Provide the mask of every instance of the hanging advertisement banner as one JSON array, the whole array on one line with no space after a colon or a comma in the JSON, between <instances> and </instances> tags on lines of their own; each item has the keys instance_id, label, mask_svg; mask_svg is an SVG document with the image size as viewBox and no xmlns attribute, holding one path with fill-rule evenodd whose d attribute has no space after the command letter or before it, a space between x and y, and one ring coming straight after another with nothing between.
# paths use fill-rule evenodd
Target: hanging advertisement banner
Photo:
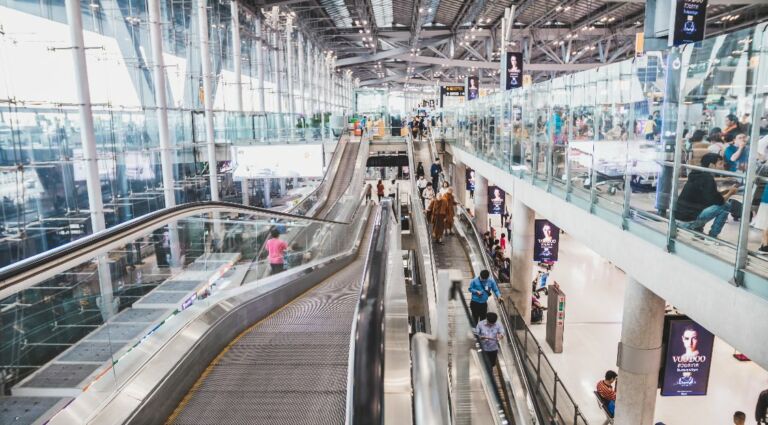
<instances>
[{"instance_id":1,"label":"hanging advertisement banner","mask_svg":"<svg viewBox=\"0 0 768 425\"><path fill-rule=\"evenodd\" d=\"M707 391L714 339L714 335L687 317L682 316L666 320L668 328L665 332L666 338L666 347L663 359L664 363L662 378L661 395L666 396L683 396L706 395Z\"/></svg>"},{"instance_id":2,"label":"hanging advertisement banner","mask_svg":"<svg viewBox=\"0 0 768 425\"><path fill-rule=\"evenodd\" d=\"M488 214L503 214L505 210L505 192L501 189L496 186L488 186L488 205L487 203Z\"/></svg>"},{"instance_id":3,"label":"hanging advertisement banner","mask_svg":"<svg viewBox=\"0 0 768 425\"><path fill-rule=\"evenodd\" d=\"M474 196L475 184L475 171L468 167L465 170L466 190L470 192L470 196Z\"/></svg>"},{"instance_id":4,"label":"hanging advertisement banner","mask_svg":"<svg viewBox=\"0 0 768 425\"><path fill-rule=\"evenodd\" d=\"M673 45L676 46L683 44L697 42L701 41L704 37L706 22L706 11L709 0L677 0L675 5L674 22Z\"/></svg>"},{"instance_id":5,"label":"hanging advertisement banner","mask_svg":"<svg viewBox=\"0 0 768 425\"><path fill-rule=\"evenodd\" d=\"M506 82L505 86L507 90L523 87L523 56L521 52L507 52L506 55L505 68L504 73L506 77Z\"/></svg>"},{"instance_id":6,"label":"hanging advertisement banner","mask_svg":"<svg viewBox=\"0 0 768 425\"><path fill-rule=\"evenodd\" d=\"M479 98L479 77L475 76L469 76L466 83L467 85L467 89L466 91L468 100L473 100Z\"/></svg>"},{"instance_id":7,"label":"hanging advertisement banner","mask_svg":"<svg viewBox=\"0 0 768 425\"><path fill-rule=\"evenodd\" d=\"M534 226L535 233L534 246L534 255L533 260L536 262L553 262L558 260L559 243L560 229L549 221L544 219L536 219Z\"/></svg>"}]
</instances>

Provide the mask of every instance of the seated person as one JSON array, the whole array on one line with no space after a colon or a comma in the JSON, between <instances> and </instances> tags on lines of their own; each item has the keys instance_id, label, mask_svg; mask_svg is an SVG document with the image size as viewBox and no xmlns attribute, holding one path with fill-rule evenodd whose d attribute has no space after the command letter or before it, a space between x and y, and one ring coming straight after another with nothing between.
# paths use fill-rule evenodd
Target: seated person
<instances>
[{"instance_id":1,"label":"seated person","mask_svg":"<svg viewBox=\"0 0 768 425\"><path fill-rule=\"evenodd\" d=\"M748 161L748 138L745 133L738 130L729 133L724 137L727 144L724 150L724 154L725 169L732 172L745 171Z\"/></svg>"},{"instance_id":2,"label":"seated person","mask_svg":"<svg viewBox=\"0 0 768 425\"><path fill-rule=\"evenodd\" d=\"M616 391L613 387L617 380L617 373L612 370L608 370L605 374L605 378L597 382L596 389L599 397L608 412L610 417L613 419L615 411Z\"/></svg>"},{"instance_id":3,"label":"seated person","mask_svg":"<svg viewBox=\"0 0 768 425\"><path fill-rule=\"evenodd\" d=\"M737 185L720 192L717 187L713 174L699 170L691 170L688 176L688 180L685 184L678 198L678 204L674 213L675 219L687 223L681 223L680 227L702 232L708 222L714 220L709 232L709 236L714 238L718 236L726 222L732 207L728 199L737 192ZM720 155L709 153L702 157L701 166L705 168L712 168L720 165L723 159Z\"/></svg>"}]
</instances>

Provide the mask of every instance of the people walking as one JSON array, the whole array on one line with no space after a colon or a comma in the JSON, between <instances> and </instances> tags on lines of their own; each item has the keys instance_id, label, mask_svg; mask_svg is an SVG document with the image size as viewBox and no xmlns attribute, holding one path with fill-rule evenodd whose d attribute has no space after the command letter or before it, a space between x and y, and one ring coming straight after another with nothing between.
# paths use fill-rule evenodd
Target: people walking
<instances>
[{"instance_id":1,"label":"people walking","mask_svg":"<svg viewBox=\"0 0 768 425\"><path fill-rule=\"evenodd\" d=\"M422 197L423 192L425 188L426 188L428 183L424 176L422 175L421 177L420 175L416 183L418 188L420 197Z\"/></svg>"},{"instance_id":2,"label":"people walking","mask_svg":"<svg viewBox=\"0 0 768 425\"><path fill-rule=\"evenodd\" d=\"M385 195L385 187L382 180L378 180L377 187L377 194L378 202L380 203L382 199Z\"/></svg>"},{"instance_id":3,"label":"people walking","mask_svg":"<svg viewBox=\"0 0 768 425\"><path fill-rule=\"evenodd\" d=\"M448 212L448 204L443 195L438 193L431 203L431 220L433 227L433 240L441 245L445 228L446 217Z\"/></svg>"},{"instance_id":4,"label":"people walking","mask_svg":"<svg viewBox=\"0 0 768 425\"><path fill-rule=\"evenodd\" d=\"M445 229L445 233L452 235L454 234L453 229L455 214L455 206L458 204L453 194L453 189L449 187L443 196L447 207L446 211L446 215L444 227Z\"/></svg>"},{"instance_id":5,"label":"people walking","mask_svg":"<svg viewBox=\"0 0 768 425\"><path fill-rule=\"evenodd\" d=\"M366 203L367 203L371 201L372 193L372 185L369 183L367 183L365 189L365 195Z\"/></svg>"},{"instance_id":6,"label":"people walking","mask_svg":"<svg viewBox=\"0 0 768 425\"><path fill-rule=\"evenodd\" d=\"M470 281L469 290L471 297L470 308L473 319L473 323L477 323L481 320L486 319L487 311L487 305L488 297L493 293L498 299L501 295L498 286L494 279L490 275L489 270L482 270L479 275Z\"/></svg>"},{"instance_id":7,"label":"people walking","mask_svg":"<svg viewBox=\"0 0 768 425\"><path fill-rule=\"evenodd\" d=\"M285 265L284 252L288 249L288 245L284 240L279 239L280 233L275 227L270 232L270 238L266 243L265 247L268 253L268 261L270 265L270 274L273 275L285 270Z\"/></svg>"},{"instance_id":8,"label":"people walking","mask_svg":"<svg viewBox=\"0 0 768 425\"><path fill-rule=\"evenodd\" d=\"M427 183L426 187L422 192L422 198L424 202L424 205L425 209L429 210L430 209L430 205L435 196L435 191L434 193L433 187L431 183Z\"/></svg>"},{"instance_id":9,"label":"people walking","mask_svg":"<svg viewBox=\"0 0 768 425\"><path fill-rule=\"evenodd\" d=\"M439 162L439 158L435 158L434 162L431 166L430 173L432 180L432 187L437 190L439 182L439 177L443 170Z\"/></svg>"},{"instance_id":10,"label":"people walking","mask_svg":"<svg viewBox=\"0 0 768 425\"><path fill-rule=\"evenodd\" d=\"M416 173L417 178L425 176L425 171L423 165L422 161L418 162Z\"/></svg>"}]
</instances>

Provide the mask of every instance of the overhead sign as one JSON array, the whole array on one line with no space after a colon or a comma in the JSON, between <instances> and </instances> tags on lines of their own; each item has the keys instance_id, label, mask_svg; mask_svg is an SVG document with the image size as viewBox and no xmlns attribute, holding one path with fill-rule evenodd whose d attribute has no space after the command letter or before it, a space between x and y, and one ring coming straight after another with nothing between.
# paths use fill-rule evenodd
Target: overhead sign
<instances>
[{"instance_id":1,"label":"overhead sign","mask_svg":"<svg viewBox=\"0 0 768 425\"><path fill-rule=\"evenodd\" d=\"M536 219L534 226L535 230L534 249L534 256L533 260L537 262L552 262L557 261L558 257L560 232L559 228L547 220L543 219Z\"/></svg>"},{"instance_id":2,"label":"overhead sign","mask_svg":"<svg viewBox=\"0 0 768 425\"><path fill-rule=\"evenodd\" d=\"M704 37L706 22L706 11L709 0L677 0L675 8L674 22L673 45L677 46L683 44L701 41Z\"/></svg>"},{"instance_id":3,"label":"overhead sign","mask_svg":"<svg viewBox=\"0 0 768 425\"><path fill-rule=\"evenodd\" d=\"M507 90L518 88L523 86L523 56L521 52L506 52L505 70L506 82L505 86Z\"/></svg>"},{"instance_id":4,"label":"overhead sign","mask_svg":"<svg viewBox=\"0 0 768 425\"><path fill-rule=\"evenodd\" d=\"M467 79L467 100L473 100L479 98L479 76L468 76Z\"/></svg>"},{"instance_id":5,"label":"overhead sign","mask_svg":"<svg viewBox=\"0 0 768 425\"><path fill-rule=\"evenodd\" d=\"M444 97L459 97L463 98L465 95L465 86L442 86L441 89L440 106L444 108Z\"/></svg>"},{"instance_id":6,"label":"overhead sign","mask_svg":"<svg viewBox=\"0 0 768 425\"><path fill-rule=\"evenodd\" d=\"M468 167L465 170L466 190L473 194L475 189L475 171Z\"/></svg>"},{"instance_id":7,"label":"overhead sign","mask_svg":"<svg viewBox=\"0 0 768 425\"><path fill-rule=\"evenodd\" d=\"M319 177L323 175L322 144L297 144L293 145L238 146L233 148L235 165L233 175L235 179L275 177Z\"/></svg>"},{"instance_id":8,"label":"overhead sign","mask_svg":"<svg viewBox=\"0 0 768 425\"><path fill-rule=\"evenodd\" d=\"M714 335L687 317L668 319L668 328L664 361L664 368L661 395L666 396L681 396L706 395L714 340Z\"/></svg>"}]
</instances>

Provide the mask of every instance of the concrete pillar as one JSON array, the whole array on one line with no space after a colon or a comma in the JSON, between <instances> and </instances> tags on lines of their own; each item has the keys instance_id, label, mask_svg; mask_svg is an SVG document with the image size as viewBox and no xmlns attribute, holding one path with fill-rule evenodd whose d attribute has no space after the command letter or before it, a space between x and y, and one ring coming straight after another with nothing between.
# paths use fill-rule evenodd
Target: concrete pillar
<instances>
[{"instance_id":1,"label":"concrete pillar","mask_svg":"<svg viewBox=\"0 0 768 425\"><path fill-rule=\"evenodd\" d=\"M271 179L269 178L265 178L264 181L264 190L263 188L264 196L264 207L266 208L270 208L271 206Z\"/></svg>"},{"instance_id":2,"label":"concrete pillar","mask_svg":"<svg viewBox=\"0 0 768 425\"><path fill-rule=\"evenodd\" d=\"M306 121L307 109L306 105L307 101L307 80L306 82L307 73L305 67L306 48L305 47L302 33L299 31L297 35L298 66L299 82L300 87L298 95L300 99L300 113Z\"/></svg>"},{"instance_id":3,"label":"concrete pillar","mask_svg":"<svg viewBox=\"0 0 768 425\"><path fill-rule=\"evenodd\" d=\"M533 242L535 235L534 226L535 212L521 201L514 199L512 208L511 261L511 291L510 295L514 304L520 312L526 323L530 323L530 317L532 290L531 282L533 277ZM475 194L477 200L477 188ZM478 180L476 175L476 183Z\"/></svg>"},{"instance_id":4,"label":"concrete pillar","mask_svg":"<svg viewBox=\"0 0 768 425\"><path fill-rule=\"evenodd\" d=\"M484 232L488 231L488 212L487 205L488 183L487 179L476 173L475 174L474 208L475 222L480 232Z\"/></svg>"},{"instance_id":5,"label":"concrete pillar","mask_svg":"<svg viewBox=\"0 0 768 425\"><path fill-rule=\"evenodd\" d=\"M284 197L286 193L287 182L287 178L281 178L279 181L279 197Z\"/></svg>"},{"instance_id":6,"label":"concrete pillar","mask_svg":"<svg viewBox=\"0 0 768 425\"><path fill-rule=\"evenodd\" d=\"M665 301L630 277L628 277L625 291L621 338L618 361L619 371L615 425L653 425L656 398L665 308Z\"/></svg>"},{"instance_id":7,"label":"concrete pillar","mask_svg":"<svg viewBox=\"0 0 768 425\"><path fill-rule=\"evenodd\" d=\"M249 192L249 182L247 178L243 178L241 182L242 198L242 204L247 206L250 205Z\"/></svg>"},{"instance_id":8,"label":"concrete pillar","mask_svg":"<svg viewBox=\"0 0 768 425\"><path fill-rule=\"evenodd\" d=\"M293 47L292 34L293 30L292 19L288 18L286 23L285 34L285 50L287 91L288 109L289 117L288 121L289 131L292 137L295 133L296 124L295 115L294 82L293 63Z\"/></svg>"},{"instance_id":9,"label":"concrete pillar","mask_svg":"<svg viewBox=\"0 0 768 425\"><path fill-rule=\"evenodd\" d=\"M466 176L466 165L458 161L453 168L452 185L454 190L454 194L457 201L466 207L467 203Z\"/></svg>"},{"instance_id":10,"label":"concrete pillar","mask_svg":"<svg viewBox=\"0 0 768 425\"><path fill-rule=\"evenodd\" d=\"M274 77L277 103L276 107L278 116L277 123L277 129L278 139L282 137L283 119L283 100L282 83L280 73L281 61L280 63L281 38L278 30L272 31L273 43L274 48L273 53Z\"/></svg>"}]
</instances>

